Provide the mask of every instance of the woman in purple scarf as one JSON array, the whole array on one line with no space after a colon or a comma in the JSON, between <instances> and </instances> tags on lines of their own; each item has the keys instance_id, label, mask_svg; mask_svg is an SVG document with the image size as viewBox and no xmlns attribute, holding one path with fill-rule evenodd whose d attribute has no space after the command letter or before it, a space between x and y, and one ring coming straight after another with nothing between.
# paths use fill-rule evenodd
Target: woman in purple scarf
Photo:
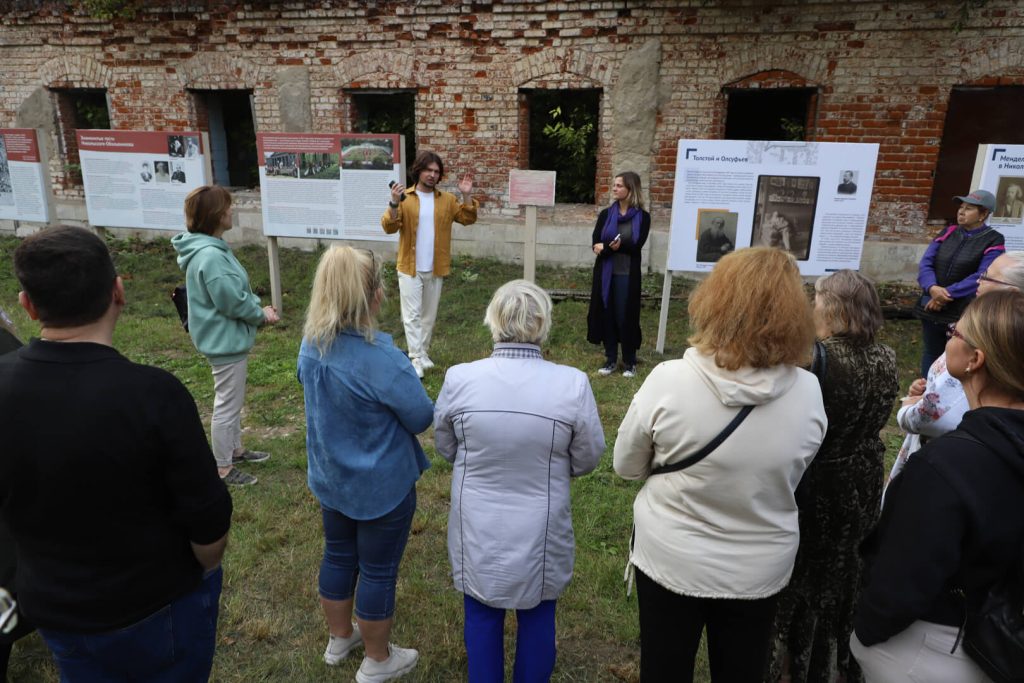
<instances>
[{"instance_id":1,"label":"woman in purple scarf","mask_svg":"<svg viewBox=\"0 0 1024 683\"><path fill-rule=\"evenodd\" d=\"M592 343L604 343L606 362L597 374L607 376L616 371L618 362L618 347L621 343L624 367L623 377L634 377L636 372L636 352L642 340L639 321L641 297L641 250L648 237L651 222L650 215L643 207L640 177L634 172L628 171L615 176L612 188L613 203L599 214L592 236L592 248L596 256L588 321L587 339Z\"/></svg>"}]
</instances>

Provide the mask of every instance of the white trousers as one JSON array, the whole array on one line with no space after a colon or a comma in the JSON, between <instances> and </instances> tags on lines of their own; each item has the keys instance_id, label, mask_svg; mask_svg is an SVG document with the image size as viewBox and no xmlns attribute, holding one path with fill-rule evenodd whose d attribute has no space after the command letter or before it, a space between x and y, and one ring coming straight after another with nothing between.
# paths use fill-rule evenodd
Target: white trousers
<instances>
[{"instance_id":1,"label":"white trousers","mask_svg":"<svg viewBox=\"0 0 1024 683\"><path fill-rule=\"evenodd\" d=\"M422 271L413 276L398 272L401 309L408 351L410 358L416 359L428 356L428 354L444 279L429 272Z\"/></svg>"},{"instance_id":2,"label":"white trousers","mask_svg":"<svg viewBox=\"0 0 1024 683\"><path fill-rule=\"evenodd\" d=\"M233 363L212 366L215 393L211 425L211 433L212 449L219 468L231 467L233 453L241 448L241 414L245 397L247 369L247 358Z\"/></svg>"},{"instance_id":3,"label":"white trousers","mask_svg":"<svg viewBox=\"0 0 1024 683\"><path fill-rule=\"evenodd\" d=\"M907 629L886 641L869 647L862 645L855 633L850 638L850 650L862 669L867 683L993 683L958 645L954 654L950 653L957 638L958 628L919 620L911 624Z\"/></svg>"}]
</instances>

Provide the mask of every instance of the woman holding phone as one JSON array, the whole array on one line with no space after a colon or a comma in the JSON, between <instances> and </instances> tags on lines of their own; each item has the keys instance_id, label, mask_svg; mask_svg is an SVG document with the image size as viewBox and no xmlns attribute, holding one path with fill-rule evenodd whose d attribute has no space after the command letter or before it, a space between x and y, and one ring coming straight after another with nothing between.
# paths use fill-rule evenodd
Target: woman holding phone
<instances>
[{"instance_id":1,"label":"woman holding phone","mask_svg":"<svg viewBox=\"0 0 1024 683\"><path fill-rule=\"evenodd\" d=\"M613 203L599 214L592 236L592 249L596 256L588 321L587 339L592 343L604 345L606 362L598 371L599 376L607 376L616 371L618 364L618 346L622 347L624 377L634 377L636 372L636 352L642 340L639 320L641 296L641 252L650 231L651 216L643 207L641 180L635 172L627 171L615 176L612 188Z\"/></svg>"}]
</instances>

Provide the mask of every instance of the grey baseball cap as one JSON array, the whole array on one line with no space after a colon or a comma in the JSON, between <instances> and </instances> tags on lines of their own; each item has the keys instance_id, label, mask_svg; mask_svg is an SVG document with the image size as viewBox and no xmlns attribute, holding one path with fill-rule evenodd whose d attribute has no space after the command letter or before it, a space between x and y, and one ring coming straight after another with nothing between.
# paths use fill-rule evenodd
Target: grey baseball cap
<instances>
[{"instance_id":1,"label":"grey baseball cap","mask_svg":"<svg viewBox=\"0 0 1024 683\"><path fill-rule=\"evenodd\" d=\"M978 189L965 196L956 196L954 199L961 202L979 206L990 212L994 211L996 204L996 200L993 194L985 190Z\"/></svg>"}]
</instances>

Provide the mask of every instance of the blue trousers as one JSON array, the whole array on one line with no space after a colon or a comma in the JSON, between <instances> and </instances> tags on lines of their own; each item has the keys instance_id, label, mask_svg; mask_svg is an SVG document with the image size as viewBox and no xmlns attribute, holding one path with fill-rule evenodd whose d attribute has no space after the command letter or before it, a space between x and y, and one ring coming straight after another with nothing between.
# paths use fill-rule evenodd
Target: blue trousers
<instances>
[{"instance_id":1,"label":"blue trousers","mask_svg":"<svg viewBox=\"0 0 1024 683\"><path fill-rule=\"evenodd\" d=\"M490 607L476 600L468 595L464 595L465 624L464 636L467 652L470 683L502 683L504 679L504 632L505 610ZM548 600L529 610L516 610L517 626L516 650L513 672L513 683L540 683L550 680L556 660L555 629L555 600Z\"/></svg>"},{"instance_id":2,"label":"blue trousers","mask_svg":"<svg viewBox=\"0 0 1024 683\"><path fill-rule=\"evenodd\" d=\"M38 629L52 652L60 671L60 683L200 683L209 680L214 655L219 596L221 592L223 573L220 567L204 579L199 587L133 625L113 631L95 634L78 634Z\"/></svg>"},{"instance_id":3,"label":"blue trousers","mask_svg":"<svg viewBox=\"0 0 1024 683\"><path fill-rule=\"evenodd\" d=\"M343 601L355 597L354 611L358 618L368 621L378 621L390 618L394 612L398 568L404 552L416 506L416 492L414 486L404 500L390 512L379 518L371 520L355 520L337 511L322 506L325 545L319 578L319 594L329 600Z\"/></svg>"}]
</instances>

